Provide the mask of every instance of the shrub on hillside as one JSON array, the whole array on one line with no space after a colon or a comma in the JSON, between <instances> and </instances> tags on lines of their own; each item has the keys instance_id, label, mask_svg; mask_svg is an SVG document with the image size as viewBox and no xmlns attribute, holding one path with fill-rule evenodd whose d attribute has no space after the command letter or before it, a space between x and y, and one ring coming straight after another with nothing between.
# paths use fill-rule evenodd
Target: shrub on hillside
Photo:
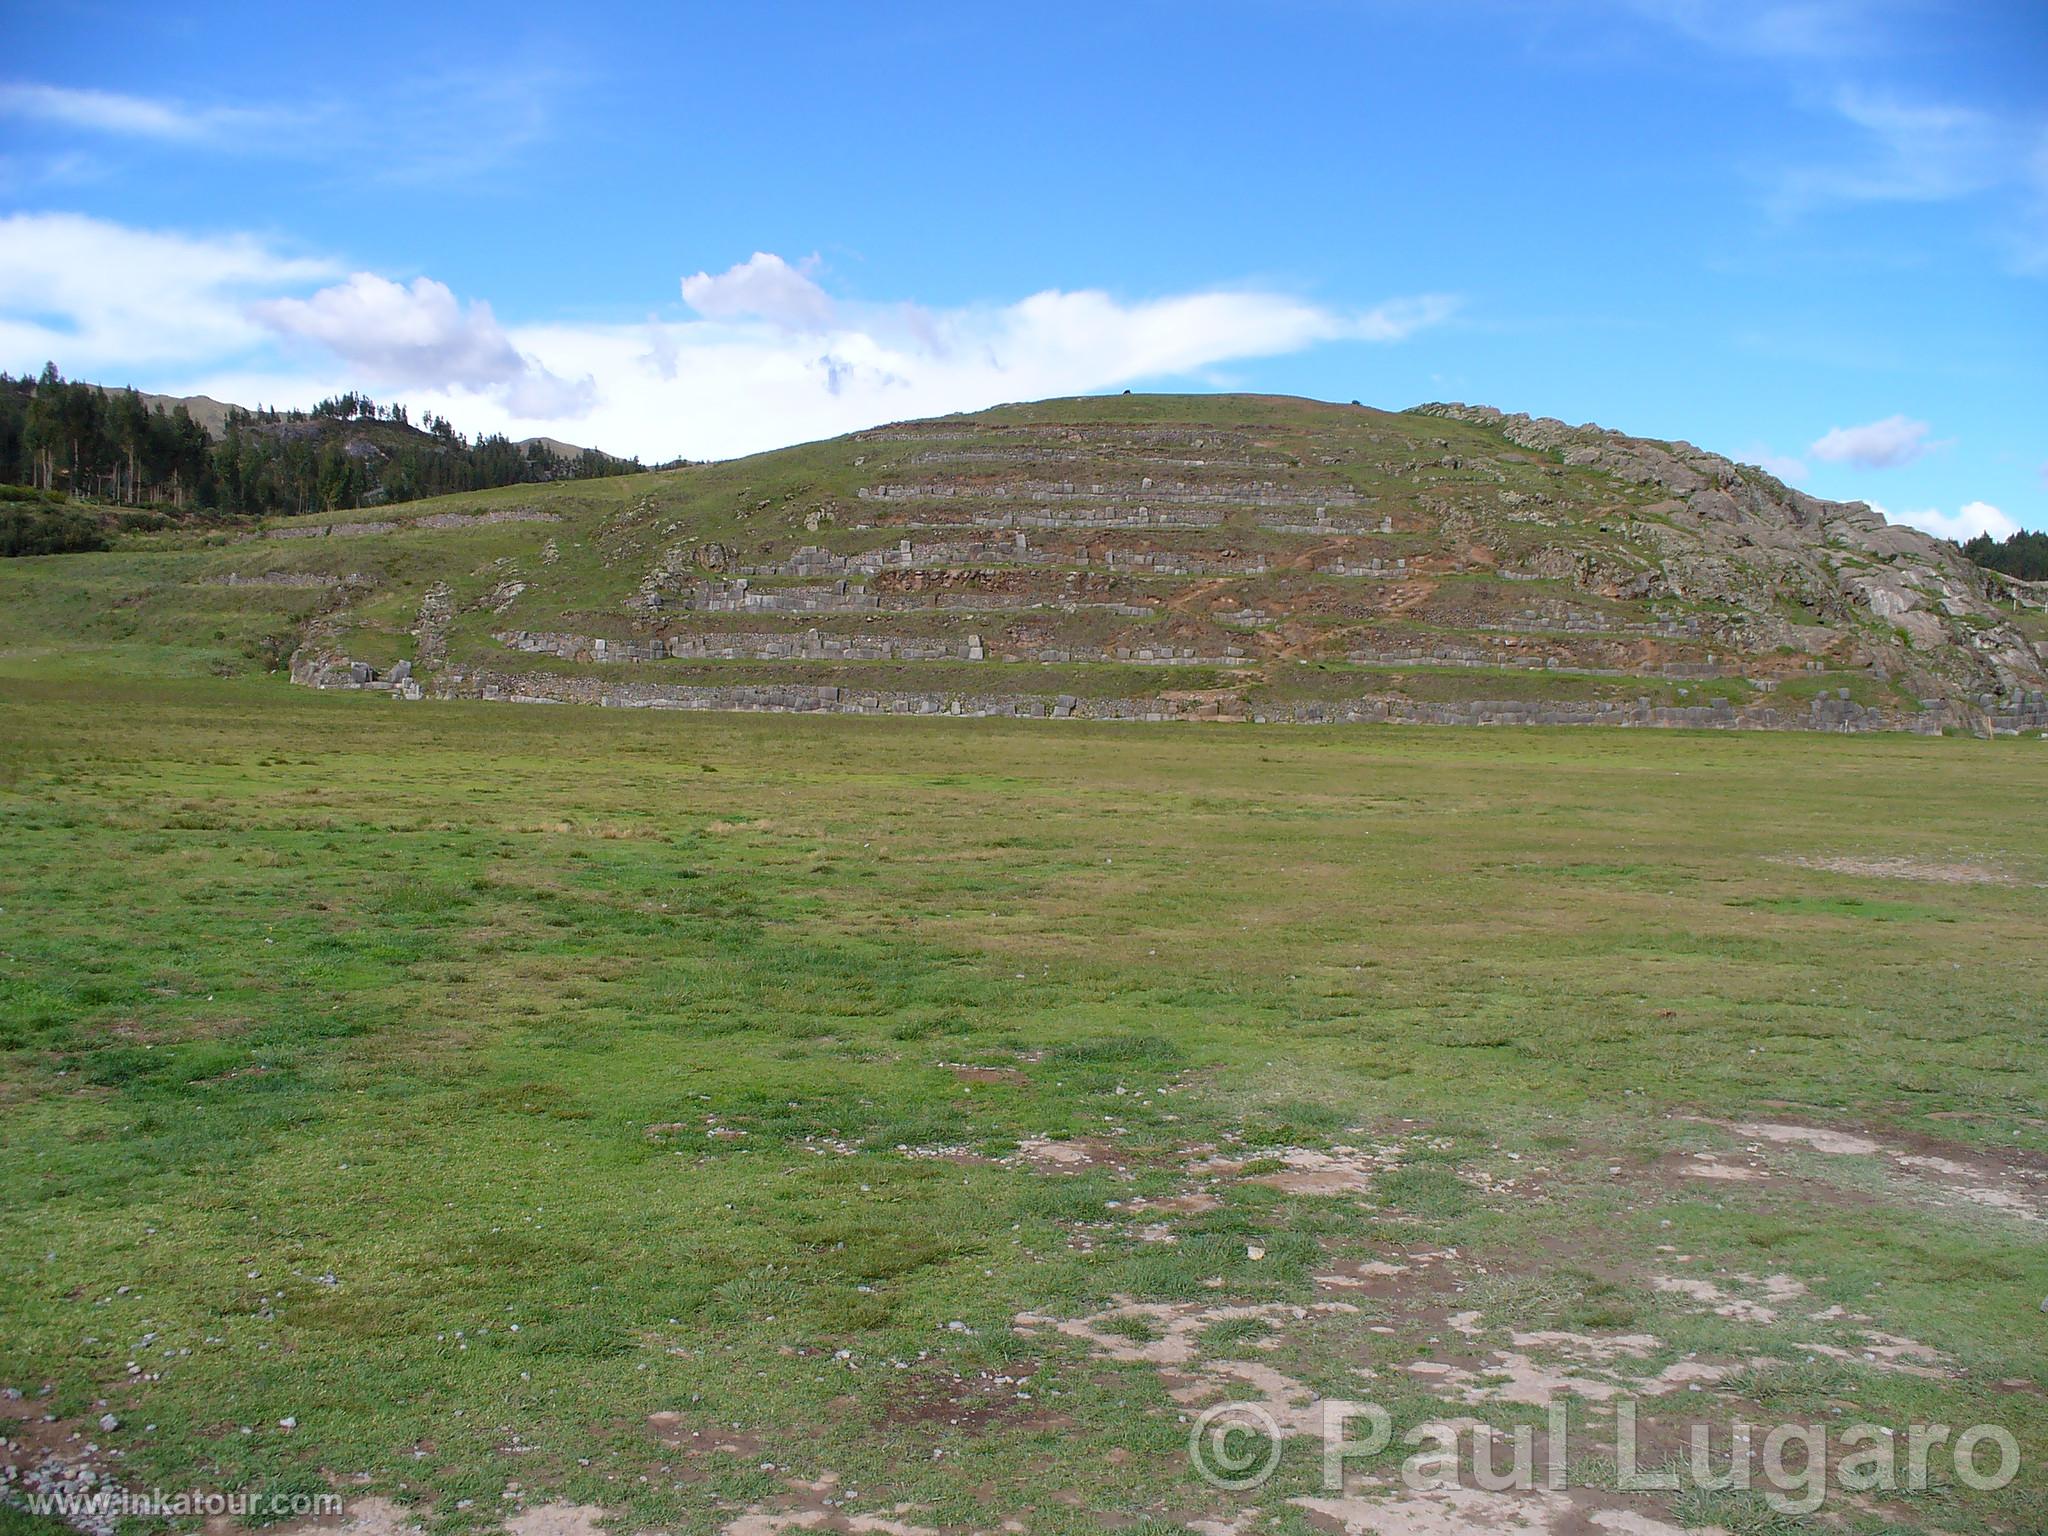
<instances>
[{"instance_id":1,"label":"shrub on hillside","mask_svg":"<svg viewBox=\"0 0 2048 1536\"><path fill-rule=\"evenodd\" d=\"M0 558L105 550L109 545L98 520L62 507L25 505L9 502L0 505Z\"/></svg>"},{"instance_id":2,"label":"shrub on hillside","mask_svg":"<svg viewBox=\"0 0 2048 1536\"><path fill-rule=\"evenodd\" d=\"M63 504L67 499L63 492L15 484L0 483L0 503Z\"/></svg>"}]
</instances>

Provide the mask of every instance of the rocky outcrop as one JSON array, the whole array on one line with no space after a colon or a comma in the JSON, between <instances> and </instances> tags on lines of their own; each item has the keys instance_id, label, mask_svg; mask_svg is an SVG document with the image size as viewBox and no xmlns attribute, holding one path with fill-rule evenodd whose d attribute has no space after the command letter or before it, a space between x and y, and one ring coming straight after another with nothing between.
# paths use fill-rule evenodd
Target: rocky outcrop
<instances>
[{"instance_id":1,"label":"rocky outcrop","mask_svg":"<svg viewBox=\"0 0 2048 1536\"><path fill-rule=\"evenodd\" d=\"M2041 658L1995 605L1984 577L1951 543L1893 524L1865 504L1829 502L1794 489L1766 472L1682 442L1660 443L1601 428L1459 404L1428 404L1415 413L1489 427L1517 447L1554 456L1564 466L1595 469L1632 484L1655 486L1669 497L1644 510L1644 531L1660 558L1647 592L1727 602L1765 616L1789 599L1821 616L1869 623L1866 644L1926 692L1954 691L2019 696L2048 684ZM1612 590L1608 573L1579 570L1572 578L1590 591Z\"/></svg>"}]
</instances>

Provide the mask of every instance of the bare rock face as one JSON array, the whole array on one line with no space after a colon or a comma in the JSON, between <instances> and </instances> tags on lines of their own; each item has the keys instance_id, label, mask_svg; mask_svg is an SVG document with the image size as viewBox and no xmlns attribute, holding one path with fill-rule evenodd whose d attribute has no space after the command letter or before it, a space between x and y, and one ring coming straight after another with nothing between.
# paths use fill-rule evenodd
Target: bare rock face
<instances>
[{"instance_id":1,"label":"bare rock face","mask_svg":"<svg viewBox=\"0 0 2048 1536\"><path fill-rule=\"evenodd\" d=\"M2042 659L1993 602L1984 576L1951 543L1887 521L1865 504L1824 501L1789 487L1766 472L1683 443L1638 439L1590 424L1579 426L1486 407L1439 403L1419 406L1416 413L1492 428L1511 444L1670 493L1644 513L1662 513L1659 570L1650 578L1649 591L1731 603L1755 616L1746 636L1754 643L1775 644L1771 616L1789 598L1837 624L1855 628L1871 657L1923 682L1926 691L2008 695L2040 690L2048 679Z\"/></svg>"}]
</instances>

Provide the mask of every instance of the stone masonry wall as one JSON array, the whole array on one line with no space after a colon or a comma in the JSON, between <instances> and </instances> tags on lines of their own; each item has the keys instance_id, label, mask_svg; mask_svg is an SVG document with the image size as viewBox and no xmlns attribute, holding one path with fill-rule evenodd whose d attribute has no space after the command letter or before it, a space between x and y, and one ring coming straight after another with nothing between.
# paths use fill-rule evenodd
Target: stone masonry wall
<instances>
[{"instance_id":1,"label":"stone masonry wall","mask_svg":"<svg viewBox=\"0 0 2048 1536\"><path fill-rule=\"evenodd\" d=\"M1052 663L1103 662L1179 666L1235 666L1247 664L1245 649L1233 646L1220 655L1203 654L1190 647L1161 644L1141 646L989 646L978 633L957 638L896 636L878 634L842 635L811 630L800 633L758 632L702 632L624 641L552 632L500 631L494 637L509 649L583 663L651 662L672 659L896 661L950 660L979 662L992 659Z\"/></svg>"},{"instance_id":2,"label":"stone masonry wall","mask_svg":"<svg viewBox=\"0 0 2048 1536\"><path fill-rule=\"evenodd\" d=\"M1240 701L1214 698L1089 698L1069 694L1024 695L945 691L874 690L833 685L752 683L721 686L614 682L586 676L478 671L446 675L437 689L443 696L532 703L571 703L603 707L714 711L1078 719L1169 722L1205 720L1297 724L1599 725L1612 727L1939 733L1945 725L1967 724L1945 705L1918 714L1872 709L1839 698L1816 699L1804 710L1754 704L1739 710L1725 702L1694 706L1659 706L1642 697L1632 702L1557 703L1515 700L1432 703L1396 698L1262 703L1248 712Z\"/></svg>"}]
</instances>

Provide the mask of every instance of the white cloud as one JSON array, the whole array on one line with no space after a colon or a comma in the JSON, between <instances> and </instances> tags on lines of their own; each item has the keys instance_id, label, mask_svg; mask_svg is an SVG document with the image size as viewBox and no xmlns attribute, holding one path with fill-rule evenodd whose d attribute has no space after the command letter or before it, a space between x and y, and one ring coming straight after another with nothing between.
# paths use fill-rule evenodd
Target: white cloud
<instances>
[{"instance_id":1,"label":"white cloud","mask_svg":"<svg viewBox=\"0 0 2048 1536\"><path fill-rule=\"evenodd\" d=\"M513 330L512 342L559 374L595 378L598 396L581 432L602 447L647 458L735 456L903 418L1194 376L1231 361L1283 354L1328 341L1396 342L1446 320L1456 305L1446 296L1421 296L1349 314L1269 292L1206 292L1129 302L1095 291L1048 291L1008 304L934 311L910 305L836 306L830 328L798 330L768 320L652 322L612 327L540 326ZM469 410L459 417L493 431L510 427Z\"/></svg>"},{"instance_id":2,"label":"white cloud","mask_svg":"<svg viewBox=\"0 0 2048 1536\"><path fill-rule=\"evenodd\" d=\"M759 319L794 330L822 330L834 323L834 305L824 291L803 272L772 253L756 252L747 260L716 276L702 271L681 280L682 299L707 320L724 321Z\"/></svg>"},{"instance_id":3,"label":"white cloud","mask_svg":"<svg viewBox=\"0 0 2048 1536\"><path fill-rule=\"evenodd\" d=\"M1444 294L1428 294L1393 299L1354 317L1349 332L1353 339L1387 343L1403 341L1420 331L1431 328L1448 320L1460 306L1456 296Z\"/></svg>"},{"instance_id":4,"label":"white cloud","mask_svg":"<svg viewBox=\"0 0 2048 1536\"><path fill-rule=\"evenodd\" d=\"M2003 540L2019 530L2017 523L1999 508L1983 501L1965 503L1956 513L1945 513L1936 509L1904 510L1895 514L1874 501L1868 504L1889 522L1906 524L1937 537L1963 542L1981 533L1987 533L1995 540Z\"/></svg>"},{"instance_id":5,"label":"white cloud","mask_svg":"<svg viewBox=\"0 0 2048 1536\"><path fill-rule=\"evenodd\" d=\"M81 150L64 150L54 153L0 154L0 197L23 203L61 189L65 192L104 179L108 166L99 156Z\"/></svg>"},{"instance_id":6,"label":"white cloud","mask_svg":"<svg viewBox=\"0 0 2048 1536\"><path fill-rule=\"evenodd\" d=\"M203 141L227 132L250 129L266 121L270 114L230 108L191 108L180 103L94 89L81 89L29 82L0 83L0 114L111 135L186 142Z\"/></svg>"},{"instance_id":7,"label":"white cloud","mask_svg":"<svg viewBox=\"0 0 2048 1536\"><path fill-rule=\"evenodd\" d=\"M427 389L405 395L416 408L437 410L469 431L541 432L648 459L729 457L835 435L895 419L1191 377L1232 361L1287 353L1327 341L1396 342L1446 320L1456 305L1444 295L1393 300L1362 312L1337 311L1278 294L1238 291L1197 293L1130 302L1100 292L1051 290L1007 304L935 310L908 304L834 305L835 321L828 329L795 329L770 321L650 320L613 326L541 325L509 328L509 346L555 375L593 381L588 414L518 419L501 395ZM347 382L324 372L297 380L283 373L238 371L187 374L178 388L238 399L311 400Z\"/></svg>"},{"instance_id":8,"label":"white cloud","mask_svg":"<svg viewBox=\"0 0 2048 1536\"><path fill-rule=\"evenodd\" d=\"M477 299L464 306L446 285L423 276L406 285L360 271L342 283L323 288L307 298L283 298L255 303L251 312L280 333L319 342L362 373L367 383L410 389L443 389L497 393L513 416L523 420L574 419L588 411L594 389L589 379L571 384L519 352L498 323L488 303Z\"/></svg>"},{"instance_id":9,"label":"white cloud","mask_svg":"<svg viewBox=\"0 0 2048 1536\"><path fill-rule=\"evenodd\" d=\"M1789 485L1798 486L1810 475L1809 466L1799 458L1775 453L1764 447L1758 446L1752 448L1747 455L1748 460Z\"/></svg>"},{"instance_id":10,"label":"white cloud","mask_svg":"<svg viewBox=\"0 0 2048 1536\"><path fill-rule=\"evenodd\" d=\"M249 299L334 274L332 262L287 254L254 234L199 236L136 229L75 214L19 213L0 219L0 367L34 371L53 358L71 375L125 379L119 370L213 359L260 343L266 335L246 311Z\"/></svg>"},{"instance_id":11,"label":"white cloud","mask_svg":"<svg viewBox=\"0 0 2048 1536\"><path fill-rule=\"evenodd\" d=\"M1833 61L1877 47L1881 33L1879 10L1865 0L1623 0L1628 9L1673 28L1691 40L1722 51L1788 59Z\"/></svg>"},{"instance_id":12,"label":"white cloud","mask_svg":"<svg viewBox=\"0 0 2048 1536\"><path fill-rule=\"evenodd\" d=\"M423 277L406 286L364 272L302 298L283 295L337 274L333 261L289 254L254 234L199 236L137 229L74 214L16 214L0 220L0 368L30 374L52 359L69 375L109 382L137 382L273 349L280 336L319 342L345 364L346 383L490 394L511 419L573 421L587 411L595 392L591 380L566 380L522 355L481 301L464 307L444 285ZM305 406L329 390L320 387L302 397L281 391L264 399Z\"/></svg>"},{"instance_id":13,"label":"white cloud","mask_svg":"<svg viewBox=\"0 0 2048 1536\"><path fill-rule=\"evenodd\" d=\"M2043 130L2028 162L2021 211L2007 235L2010 262L2015 271L2028 275L2048 275L2048 130Z\"/></svg>"},{"instance_id":14,"label":"white cloud","mask_svg":"<svg viewBox=\"0 0 2048 1536\"><path fill-rule=\"evenodd\" d=\"M1927 441L1928 424L1895 414L1880 421L1846 428L1835 427L1811 444L1808 451L1814 457L1828 463L1846 463L1859 468L1894 468L1910 463L1936 445Z\"/></svg>"},{"instance_id":15,"label":"white cloud","mask_svg":"<svg viewBox=\"0 0 2048 1536\"><path fill-rule=\"evenodd\" d=\"M1838 90L1832 103L1841 117L1863 133L1865 153L1856 164L1795 170L1786 185L1794 200L1832 201L1942 202L1968 196L1996 186L2016 169L2018 147L2011 127L1977 107L1938 103L1914 103L1853 88Z\"/></svg>"},{"instance_id":16,"label":"white cloud","mask_svg":"<svg viewBox=\"0 0 2048 1536\"><path fill-rule=\"evenodd\" d=\"M500 167L519 150L546 138L580 78L552 64L532 64L513 58L423 73L389 75L372 91L237 104L201 103L28 81L0 82L0 115L38 124L49 130L205 150L218 154L275 157L326 165L349 179L406 184L464 181Z\"/></svg>"},{"instance_id":17,"label":"white cloud","mask_svg":"<svg viewBox=\"0 0 2048 1536\"><path fill-rule=\"evenodd\" d=\"M377 99L366 101L359 96L324 104L318 129L301 137L296 150L305 159L339 159L345 172L359 171L372 180L406 185L445 183L473 191L479 178L516 164L519 151L549 139L561 114L571 109L586 80L571 68L503 57L426 74L396 77Z\"/></svg>"},{"instance_id":18,"label":"white cloud","mask_svg":"<svg viewBox=\"0 0 2048 1536\"><path fill-rule=\"evenodd\" d=\"M700 302L731 318L505 327L482 300L467 302L426 276L402 283L362 271L343 278L330 260L288 254L257 235L195 236L135 229L70 214L21 214L0 220L0 367L27 373L52 358L70 375L255 404L304 405L351 386L373 387L449 417L467 431L543 431L650 459L729 457L908 417L1172 380L1205 380L1215 367L1332 342L1396 343L1446 320L1457 306L1443 294L1394 299L1365 310L1342 310L1271 292L1220 289L1132 301L1091 290L1048 290L1011 302L948 309L836 302L805 273L764 253L695 289Z\"/></svg>"},{"instance_id":19,"label":"white cloud","mask_svg":"<svg viewBox=\"0 0 2048 1536\"><path fill-rule=\"evenodd\" d=\"M2048 276L2048 128L2039 114L1987 108L1972 102L1912 101L1851 86L1839 89L1830 102L1837 116L1857 131L1855 151L1830 163L1788 167L1779 180L1776 200L1779 211L1793 214L1830 205L1889 203L1942 204L1973 200L1987 213L1988 239L2003 252L2007 268L2022 275Z\"/></svg>"},{"instance_id":20,"label":"white cloud","mask_svg":"<svg viewBox=\"0 0 2048 1536\"><path fill-rule=\"evenodd\" d=\"M447 285L422 276L408 286L359 271L342 283L323 288L307 298L272 299L252 306L257 317L282 332L319 341L384 382L433 383L478 387L500 382L518 371L520 359L486 303L473 301L465 311Z\"/></svg>"},{"instance_id":21,"label":"white cloud","mask_svg":"<svg viewBox=\"0 0 2048 1536\"><path fill-rule=\"evenodd\" d=\"M1905 79L1911 72L1899 67L1927 51L1929 33L1946 40L1938 10L1919 0L1607 0L1610 4L1659 24L1701 49L1770 61L1799 105L1825 112L1843 142L1836 148L1781 163L1771 177L1768 204L1780 217L1860 204L1980 204L1987 243L2000 251L2010 272L2048 277L2048 125L2038 95L1989 92L1913 99L1872 83L1880 74Z\"/></svg>"}]
</instances>

